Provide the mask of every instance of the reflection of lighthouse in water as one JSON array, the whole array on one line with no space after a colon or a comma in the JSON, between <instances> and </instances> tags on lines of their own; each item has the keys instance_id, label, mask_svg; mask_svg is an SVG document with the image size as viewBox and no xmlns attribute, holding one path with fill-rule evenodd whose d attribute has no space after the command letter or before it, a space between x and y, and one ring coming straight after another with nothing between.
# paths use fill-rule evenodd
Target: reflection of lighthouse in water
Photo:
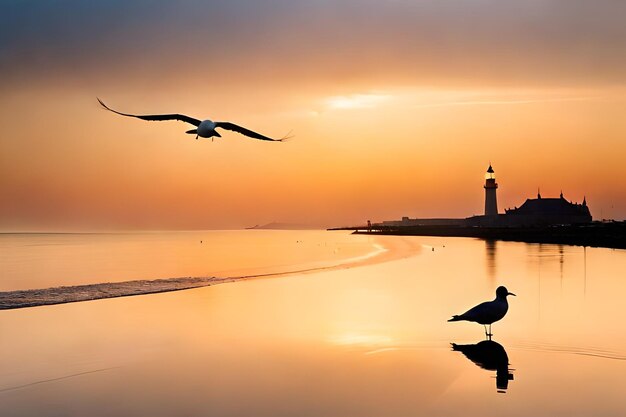
<instances>
[{"instance_id":1,"label":"reflection of lighthouse in water","mask_svg":"<svg viewBox=\"0 0 626 417\"><path fill-rule=\"evenodd\" d=\"M496 286L497 264L497 241L490 239L484 239L486 255L485 260L486 261L485 266L487 276L491 285L495 287Z\"/></svg>"},{"instance_id":2,"label":"reflection of lighthouse in water","mask_svg":"<svg viewBox=\"0 0 626 417\"><path fill-rule=\"evenodd\" d=\"M485 216L496 216L498 213L496 191L498 187L497 183L496 183L494 170L490 164L485 176L486 181L484 186L485 190Z\"/></svg>"}]
</instances>

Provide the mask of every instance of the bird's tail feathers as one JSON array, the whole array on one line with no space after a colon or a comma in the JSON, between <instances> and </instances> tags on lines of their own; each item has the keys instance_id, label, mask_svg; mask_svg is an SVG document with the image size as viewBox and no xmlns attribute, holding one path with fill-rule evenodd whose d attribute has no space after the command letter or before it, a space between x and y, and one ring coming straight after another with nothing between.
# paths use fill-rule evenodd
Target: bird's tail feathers
<instances>
[{"instance_id":1,"label":"bird's tail feathers","mask_svg":"<svg viewBox=\"0 0 626 417\"><path fill-rule=\"evenodd\" d=\"M464 319L459 315L454 315L453 317L448 320L448 322L460 321Z\"/></svg>"},{"instance_id":2,"label":"bird's tail feathers","mask_svg":"<svg viewBox=\"0 0 626 417\"><path fill-rule=\"evenodd\" d=\"M191 134L197 134L197 129L192 129L187 131L184 133Z\"/></svg>"}]
</instances>

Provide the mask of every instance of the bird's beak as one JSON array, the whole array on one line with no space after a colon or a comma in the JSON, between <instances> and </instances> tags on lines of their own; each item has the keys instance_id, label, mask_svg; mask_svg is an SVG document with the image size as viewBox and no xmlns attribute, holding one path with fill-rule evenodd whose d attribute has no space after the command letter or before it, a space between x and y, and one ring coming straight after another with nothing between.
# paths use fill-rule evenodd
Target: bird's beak
<instances>
[{"instance_id":1,"label":"bird's beak","mask_svg":"<svg viewBox=\"0 0 626 417\"><path fill-rule=\"evenodd\" d=\"M506 294L509 295L516 296L516 294L509 292Z\"/></svg>"}]
</instances>

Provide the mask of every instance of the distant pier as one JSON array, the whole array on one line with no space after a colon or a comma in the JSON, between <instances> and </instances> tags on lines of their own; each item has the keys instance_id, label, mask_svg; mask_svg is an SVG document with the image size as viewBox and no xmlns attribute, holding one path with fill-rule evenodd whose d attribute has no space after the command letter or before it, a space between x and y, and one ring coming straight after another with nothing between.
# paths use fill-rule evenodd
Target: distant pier
<instances>
[{"instance_id":1,"label":"distant pier","mask_svg":"<svg viewBox=\"0 0 626 417\"><path fill-rule=\"evenodd\" d=\"M515 241L530 243L562 244L579 246L600 247L619 249L626 249L626 222L610 221L612 222L595 222L583 224L534 226L528 227L478 227L456 226L387 226L373 223L369 232L367 225L335 228L327 230L353 230L355 234L399 235L424 236L470 237L491 240Z\"/></svg>"}]
</instances>

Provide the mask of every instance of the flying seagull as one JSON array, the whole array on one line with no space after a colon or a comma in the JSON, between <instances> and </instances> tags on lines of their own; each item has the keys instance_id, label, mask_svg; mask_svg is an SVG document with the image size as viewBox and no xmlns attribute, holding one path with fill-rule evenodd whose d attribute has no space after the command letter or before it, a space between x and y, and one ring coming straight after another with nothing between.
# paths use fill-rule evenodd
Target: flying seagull
<instances>
[{"instance_id":1,"label":"flying seagull","mask_svg":"<svg viewBox=\"0 0 626 417\"><path fill-rule=\"evenodd\" d=\"M482 303L472 308L466 312L460 315L455 315L447 322L460 321L469 321L476 322L485 326L485 334L489 339L492 335L491 330L491 324L501 319L506 315L508 308L507 296L511 295L515 296L515 294L511 293L503 286L499 286L496 291L496 298L492 301ZM489 331L488 333L486 325L489 325Z\"/></svg>"},{"instance_id":2,"label":"flying seagull","mask_svg":"<svg viewBox=\"0 0 626 417\"><path fill-rule=\"evenodd\" d=\"M260 134L230 122L215 122L207 119L202 121L185 115L179 114L143 115L137 115L124 113L111 109L101 100L97 98L99 103L103 108L119 115L138 118L143 120L152 121L161 121L176 120L186 122L197 127L185 132L189 134L196 134L196 138L201 137L205 138L222 137L216 130L218 128L234 131L249 137L256 139L268 141L283 141L290 138L289 135L279 139L274 139Z\"/></svg>"}]
</instances>

